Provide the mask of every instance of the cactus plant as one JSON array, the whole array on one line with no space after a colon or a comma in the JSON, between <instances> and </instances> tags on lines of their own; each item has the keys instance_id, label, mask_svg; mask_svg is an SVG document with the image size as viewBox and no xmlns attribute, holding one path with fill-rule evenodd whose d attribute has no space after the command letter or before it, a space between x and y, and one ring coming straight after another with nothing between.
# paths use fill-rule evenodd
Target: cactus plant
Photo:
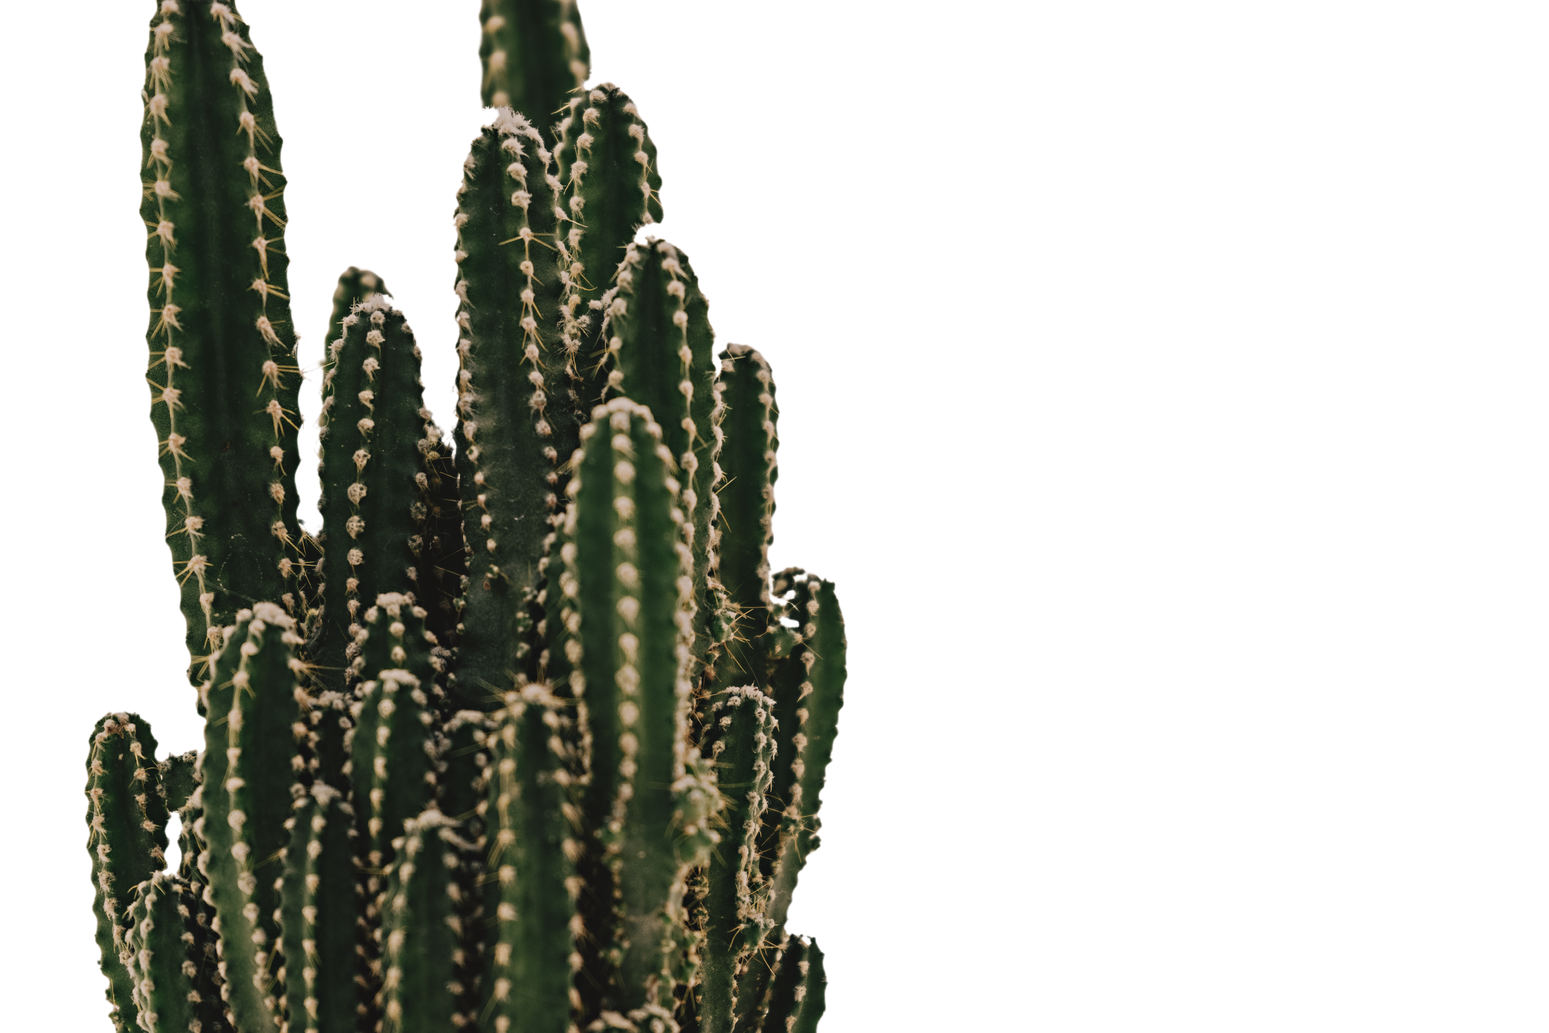
<instances>
[{"instance_id":1,"label":"cactus plant","mask_svg":"<svg viewBox=\"0 0 1549 1033\"><path fill-rule=\"evenodd\" d=\"M662 215L656 149L636 104L613 84L587 88L590 50L573 0L484 0L481 95L495 117L472 144L457 197L457 422L447 435L424 407L419 345L378 274L350 267L340 279L323 350L320 529L310 534L296 516L301 361L289 309L281 142L262 59L232 0L157 0L146 54L143 204L149 268L151 417L159 438L169 545L187 627L188 673L206 729L203 750L157 761L152 730L136 714L109 713L91 733L86 794L99 943L116 1028L251 1033L479 1029L502 1033L814 1030L824 1007L823 953L784 926L797 875L818 840L818 807L846 674L843 624L832 584L800 570L769 571L778 414L770 366L756 350L730 344L716 365L707 305L687 256L667 242L635 236ZM166 871L167 822L181 815L183 864Z\"/></svg>"}]
</instances>

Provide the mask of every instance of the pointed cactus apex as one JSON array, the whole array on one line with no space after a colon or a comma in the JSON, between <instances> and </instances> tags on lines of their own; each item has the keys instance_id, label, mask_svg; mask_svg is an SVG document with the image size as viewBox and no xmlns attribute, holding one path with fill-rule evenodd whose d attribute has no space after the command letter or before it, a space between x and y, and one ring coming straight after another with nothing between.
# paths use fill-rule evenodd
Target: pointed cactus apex
<instances>
[{"instance_id":1,"label":"pointed cactus apex","mask_svg":"<svg viewBox=\"0 0 1549 1033\"><path fill-rule=\"evenodd\" d=\"M324 348L322 364L325 369L331 361L328 351L329 346L343 335L342 321L361 303L377 293L388 295L392 293L383 280L372 271L350 266L339 277L333 297L329 323L323 340Z\"/></svg>"}]
</instances>

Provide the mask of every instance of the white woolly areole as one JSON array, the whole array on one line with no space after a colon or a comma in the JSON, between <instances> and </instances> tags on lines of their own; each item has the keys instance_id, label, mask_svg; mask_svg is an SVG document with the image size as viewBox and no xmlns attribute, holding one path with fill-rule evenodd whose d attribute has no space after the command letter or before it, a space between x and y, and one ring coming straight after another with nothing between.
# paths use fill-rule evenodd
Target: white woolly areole
<instances>
[{"instance_id":1,"label":"white woolly areole","mask_svg":"<svg viewBox=\"0 0 1549 1033\"><path fill-rule=\"evenodd\" d=\"M380 293L374 293L362 301L356 304L354 308L354 312L372 312L381 311L388 312L392 311L392 305L388 295Z\"/></svg>"},{"instance_id":2,"label":"white woolly areole","mask_svg":"<svg viewBox=\"0 0 1549 1033\"><path fill-rule=\"evenodd\" d=\"M504 135L511 136L522 136L537 135L529 120L509 107L504 106L497 109L495 117L491 125Z\"/></svg>"},{"instance_id":3,"label":"white woolly areole","mask_svg":"<svg viewBox=\"0 0 1549 1033\"><path fill-rule=\"evenodd\" d=\"M296 622L278 605L268 602L258 602L253 605L253 617L266 623L275 624L286 630L293 630Z\"/></svg>"}]
</instances>

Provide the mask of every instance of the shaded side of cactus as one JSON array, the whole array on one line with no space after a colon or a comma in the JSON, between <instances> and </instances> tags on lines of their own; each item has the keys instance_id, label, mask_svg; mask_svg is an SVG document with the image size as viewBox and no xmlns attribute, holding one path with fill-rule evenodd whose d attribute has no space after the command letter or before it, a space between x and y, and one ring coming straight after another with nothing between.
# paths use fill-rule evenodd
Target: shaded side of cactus
<instances>
[{"instance_id":1,"label":"shaded side of cactus","mask_svg":"<svg viewBox=\"0 0 1549 1033\"><path fill-rule=\"evenodd\" d=\"M288 298L284 187L279 138L263 63L234 4L190 1L158 4L146 56L142 217L147 227L151 416L159 438L168 540L182 594L192 677L197 683L204 659L218 647L217 635L253 599L272 599L293 613L299 608L300 575L296 485L299 372Z\"/></svg>"}]
</instances>

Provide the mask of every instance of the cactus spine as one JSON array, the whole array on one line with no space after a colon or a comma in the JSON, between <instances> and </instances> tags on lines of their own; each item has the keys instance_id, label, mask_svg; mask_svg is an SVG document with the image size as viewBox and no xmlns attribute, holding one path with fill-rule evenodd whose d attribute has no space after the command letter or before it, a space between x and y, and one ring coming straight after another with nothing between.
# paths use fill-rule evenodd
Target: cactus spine
<instances>
[{"instance_id":1,"label":"cactus spine","mask_svg":"<svg viewBox=\"0 0 1549 1033\"><path fill-rule=\"evenodd\" d=\"M352 267L341 276L325 341L320 465L322 526L313 537L296 520L297 349L288 309L280 142L260 55L231 0L159 0L146 56L144 201L152 315L147 339L171 550L205 734L204 749L158 762L151 729L135 714L108 714L92 732L86 789L99 943L116 1028L264 1033L478 1030L522 1033L813 1030L823 1009L822 952L783 927L795 880L818 839L817 809L843 694L845 633L832 585L798 570L769 574L777 416L771 370L756 350L731 344L716 359L707 303L686 255L668 242L634 235L661 216L656 149L634 102L611 83L588 89L589 50L571 0L485 0L482 95L496 115L471 146L457 200L457 424L446 436L423 405L419 347L378 274ZM181 869L164 870L170 811L183 817Z\"/></svg>"}]
</instances>

